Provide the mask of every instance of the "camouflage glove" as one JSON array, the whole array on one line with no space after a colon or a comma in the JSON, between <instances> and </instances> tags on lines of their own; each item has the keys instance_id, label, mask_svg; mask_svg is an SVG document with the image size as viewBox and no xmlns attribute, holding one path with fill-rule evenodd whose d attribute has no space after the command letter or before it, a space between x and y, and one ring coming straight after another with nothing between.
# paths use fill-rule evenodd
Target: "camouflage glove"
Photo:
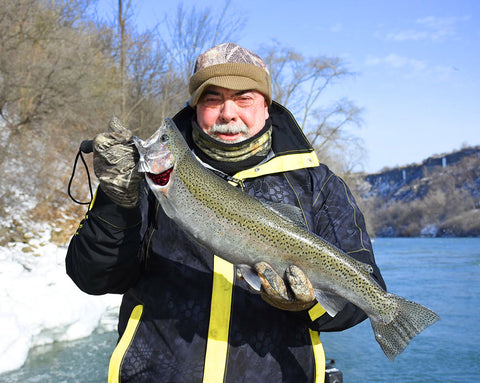
<instances>
[{"instance_id":1,"label":"camouflage glove","mask_svg":"<svg viewBox=\"0 0 480 383\"><path fill-rule=\"evenodd\" d=\"M310 308L317 302L314 294L313 288L309 280L301 269L294 265L289 266L285 272L286 282L267 262L259 262L254 267L262 282L260 293L264 301L277 308L289 311L302 311Z\"/></svg>"},{"instance_id":2,"label":"camouflage glove","mask_svg":"<svg viewBox=\"0 0 480 383\"><path fill-rule=\"evenodd\" d=\"M109 132L99 134L94 138L93 147L93 161L95 173L100 182L100 187L115 204L128 208L137 207L139 192L139 181L144 177L136 170L139 157L137 150L133 143L129 143L132 133L125 127L122 124L118 118L114 117L109 121Z\"/></svg>"}]
</instances>

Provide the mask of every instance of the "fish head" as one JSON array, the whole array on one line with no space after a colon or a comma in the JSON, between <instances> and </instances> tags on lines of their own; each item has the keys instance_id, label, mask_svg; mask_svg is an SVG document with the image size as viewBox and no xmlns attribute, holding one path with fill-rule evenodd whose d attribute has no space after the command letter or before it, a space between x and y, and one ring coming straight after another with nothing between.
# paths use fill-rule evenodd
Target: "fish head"
<instances>
[{"instance_id":1,"label":"fish head","mask_svg":"<svg viewBox=\"0 0 480 383\"><path fill-rule=\"evenodd\" d=\"M146 179L148 183L152 188L157 189L165 194L169 188L171 179L174 173L179 160L188 149L186 142L175 124L171 119L165 119L161 126L150 138L143 140L137 137L132 137L139 154L138 171L146 174Z\"/></svg>"}]
</instances>

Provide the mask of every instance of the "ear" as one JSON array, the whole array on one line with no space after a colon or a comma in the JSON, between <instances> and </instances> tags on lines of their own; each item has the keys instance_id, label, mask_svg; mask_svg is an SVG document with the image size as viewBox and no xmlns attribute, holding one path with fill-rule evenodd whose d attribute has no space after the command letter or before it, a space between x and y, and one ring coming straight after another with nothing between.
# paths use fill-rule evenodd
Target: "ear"
<instances>
[{"instance_id":1,"label":"ear","mask_svg":"<svg viewBox=\"0 0 480 383\"><path fill-rule=\"evenodd\" d=\"M265 114L265 119L266 121L269 117L269 112L268 110L269 106L266 100L265 100L264 104Z\"/></svg>"}]
</instances>

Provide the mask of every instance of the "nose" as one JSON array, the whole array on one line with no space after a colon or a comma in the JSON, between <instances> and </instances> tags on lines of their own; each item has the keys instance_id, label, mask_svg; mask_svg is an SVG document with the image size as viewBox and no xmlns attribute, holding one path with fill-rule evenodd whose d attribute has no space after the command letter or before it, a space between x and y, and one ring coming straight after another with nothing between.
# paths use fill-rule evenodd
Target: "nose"
<instances>
[{"instance_id":1,"label":"nose","mask_svg":"<svg viewBox=\"0 0 480 383\"><path fill-rule=\"evenodd\" d=\"M235 121L237 118L237 106L233 100L225 100L222 106L222 107L220 115L222 121L226 122Z\"/></svg>"}]
</instances>

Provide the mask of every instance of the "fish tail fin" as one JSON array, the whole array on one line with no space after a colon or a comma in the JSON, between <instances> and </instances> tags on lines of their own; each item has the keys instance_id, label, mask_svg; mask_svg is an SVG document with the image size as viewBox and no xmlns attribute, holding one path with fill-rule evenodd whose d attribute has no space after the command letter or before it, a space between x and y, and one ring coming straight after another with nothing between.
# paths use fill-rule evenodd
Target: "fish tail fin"
<instances>
[{"instance_id":1,"label":"fish tail fin","mask_svg":"<svg viewBox=\"0 0 480 383\"><path fill-rule=\"evenodd\" d=\"M412 339L426 328L435 323L441 318L438 315L429 309L417 303L410 301L398 296L391 294L397 306L396 312L392 315L390 320L386 321L378 318L371 319L372 328L376 339L387 357L393 362L396 356L402 353Z\"/></svg>"}]
</instances>

